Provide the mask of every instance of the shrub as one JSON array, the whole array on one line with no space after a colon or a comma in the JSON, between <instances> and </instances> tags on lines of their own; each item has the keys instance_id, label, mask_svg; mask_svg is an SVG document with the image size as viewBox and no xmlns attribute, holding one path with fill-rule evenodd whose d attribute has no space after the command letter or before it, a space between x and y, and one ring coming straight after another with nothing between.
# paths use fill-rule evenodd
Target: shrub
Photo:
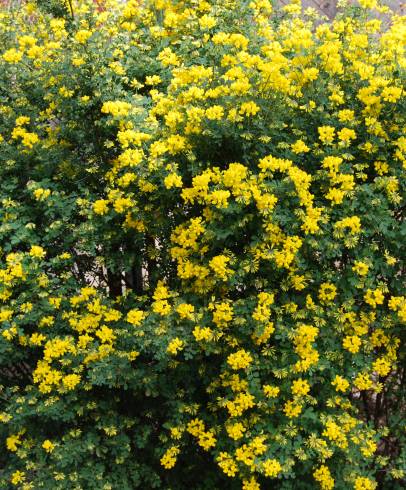
<instances>
[{"instance_id":1,"label":"shrub","mask_svg":"<svg viewBox=\"0 0 406 490\"><path fill-rule=\"evenodd\" d=\"M28 489L239 489L397 489L405 484L404 376L406 300L404 294L404 180L406 156L404 78L405 17L391 16L373 0L360 0L360 6L343 9L332 23L326 23L294 1L274 14L268 0L133 1L25 3L19 10L2 9L1 18L0 93L0 217L0 374L1 378L0 487ZM370 14L374 8L388 16L388 28Z\"/></svg>"}]
</instances>

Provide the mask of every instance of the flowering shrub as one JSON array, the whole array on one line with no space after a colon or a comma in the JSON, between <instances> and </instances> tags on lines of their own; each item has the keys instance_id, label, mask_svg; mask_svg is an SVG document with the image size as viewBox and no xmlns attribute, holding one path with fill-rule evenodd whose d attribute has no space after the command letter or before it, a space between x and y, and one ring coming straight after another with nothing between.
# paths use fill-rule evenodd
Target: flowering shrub
<instances>
[{"instance_id":1,"label":"flowering shrub","mask_svg":"<svg viewBox=\"0 0 406 490\"><path fill-rule=\"evenodd\" d=\"M269 0L168 0L87 2L33 2L0 11L0 96L0 334L0 487L28 489L244 489L403 489L406 473L404 381L405 377L404 212L406 154L404 81L406 26L404 17L392 16L374 0L360 0L358 6L344 8L332 23L325 23L295 0L275 13ZM372 14L377 10L387 15L387 28Z\"/></svg>"}]
</instances>

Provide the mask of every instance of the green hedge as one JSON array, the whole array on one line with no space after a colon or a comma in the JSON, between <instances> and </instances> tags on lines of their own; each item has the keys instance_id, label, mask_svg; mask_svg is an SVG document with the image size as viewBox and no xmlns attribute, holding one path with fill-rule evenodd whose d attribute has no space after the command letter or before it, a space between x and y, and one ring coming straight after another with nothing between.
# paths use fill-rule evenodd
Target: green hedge
<instances>
[{"instance_id":1,"label":"green hedge","mask_svg":"<svg viewBox=\"0 0 406 490\"><path fill-rule=\"evenodd\" d=\"M406 26L404 17L392 16L374 0L360 0L360 5L343 8L332 23L326 23L295 1L275 12L269 0L169 0L88 2L36 2L0 11L0 488L71 490L181 489L392 490L404 488L406 480L405 419L405 182L406 154L404 81ZM373 16L377 10L388 16L385 25Z\"/></svg>"}]
</instances>

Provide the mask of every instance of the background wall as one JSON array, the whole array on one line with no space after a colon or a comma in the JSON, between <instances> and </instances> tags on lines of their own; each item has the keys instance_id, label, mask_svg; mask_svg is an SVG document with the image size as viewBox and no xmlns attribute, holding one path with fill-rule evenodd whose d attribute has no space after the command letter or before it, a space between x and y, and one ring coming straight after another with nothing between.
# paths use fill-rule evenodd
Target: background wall
<instances>
[{"instance_id":1,"label":"background wall","mask_svg":"<svg viewBox=\"0 0 406 490\"><path fill-rule=\"evenodd\" d=\"M337 0L302 0L303 7L312 7L318 10L322 13L326 15L330 18L334 17L336 12L336 8ZM393 10L402 14L406 14L406 2L402 0L384 0L382 3L386 4ZM289 0L278 0L278 3L282 5L289 3ZM353 4L357 2L355 0L351 0Z\"/></svg>"}]
</instances>

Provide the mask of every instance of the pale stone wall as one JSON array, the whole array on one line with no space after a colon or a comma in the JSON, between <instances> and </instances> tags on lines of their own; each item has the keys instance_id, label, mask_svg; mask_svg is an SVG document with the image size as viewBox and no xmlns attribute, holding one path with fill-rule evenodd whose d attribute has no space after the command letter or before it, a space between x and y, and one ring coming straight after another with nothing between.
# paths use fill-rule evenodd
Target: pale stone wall
<instances>
[{"instance_id":1,"label":"pale stone wall","mask_svg":"<svg viewBox=\"0 0 406 490\"><path fill-rule=\"evenodd\" d=\"M302 4L305 8L312 7L318 10L323 14L331 18L335 17L336 12L336 8L337 0L302 0ZM382 3L389 6L392 10L401 14L406 15L406 0L382 0ZM7 6L18 6L24 0L0 0L0 5ZM288 0L276 0L280 5L284 5L290 2ZM351 2L356 3L356 0L350 0Z\"/></svg>"},{"instance_id":2,"label":"pale stone wall","mask_svg":"<svg viewBox=\"0 0 406 490\"><path fill-rule=\"evenodd\" d=\"M337 0L302 0L302 4L304 8L311 7L315 8L321 13L331 18L335 17L336 12L336 8ZM400 14L406 15L406 0L383 0L382 3L390 7L394 11ZM278 0L278 3L282 5L289 3L289 0ZM350 0L354 3L357 3L356 0Z\"/></svg>"}]
</instances>

